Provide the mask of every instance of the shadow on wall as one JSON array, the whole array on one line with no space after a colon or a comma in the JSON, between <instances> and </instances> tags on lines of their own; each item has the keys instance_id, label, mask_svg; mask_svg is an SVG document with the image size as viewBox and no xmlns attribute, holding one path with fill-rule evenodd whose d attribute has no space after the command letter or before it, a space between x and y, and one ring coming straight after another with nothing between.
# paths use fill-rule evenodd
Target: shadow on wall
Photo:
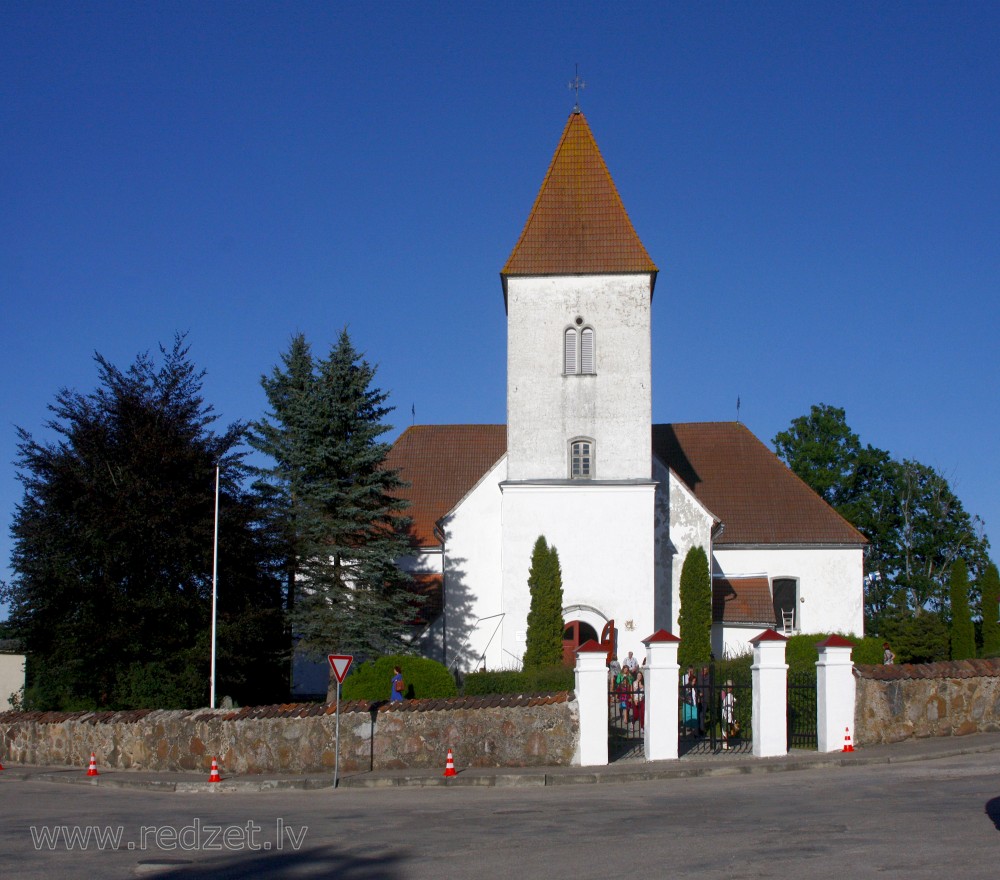
<instances>
[{"instance_id":1,"label":"shadow on wall","mask_svg":"<svg viewBox=\"0 0 1000 880\"><path fill-rule=\"evenodd\" d=\"M479 657L479 653L472 653L478 646L471 646L470 642L477 628L478 620L472 615L476 596L468 579L466 567L467 559L449 555L446 560L447 568L444 581L444 606L443 619L437 629L438 635L435 658L444 663L449 669L456 668L463 670L473 667Z\"/></svg>"},{"instance_id":2,"label":"shadow on wall","mask_svg":"<svg viewBox=\"0 0 1000 880\"><path fill-rule=\"evenodd\" d=\"M995 828L1000 832L1000 797L995 797L986 803L985 810L986 814L994 824Z\"/></svg>"}]
</instances>

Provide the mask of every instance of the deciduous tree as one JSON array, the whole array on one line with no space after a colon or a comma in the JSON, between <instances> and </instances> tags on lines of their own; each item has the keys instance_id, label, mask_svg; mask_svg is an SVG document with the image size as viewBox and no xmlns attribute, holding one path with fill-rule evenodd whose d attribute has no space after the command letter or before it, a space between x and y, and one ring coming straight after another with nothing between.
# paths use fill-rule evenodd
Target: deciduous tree
<instances>
[{"instance_id":1,"label":"deciduous tree","mask_svg":"<svg viewBox=\"0 0 1000 880\"><path fill-rule=\"evenodd\" d=\"M774 437L776 451L789 467L859 530L869 541L865 562L866 617L868 626L878 630L884 620L929 610L948 611L949 571L960 557L976 575L985 569L988 547L979 518L969 516L944 477L933 468L912 460L895 461L888 452L862 443L847 424L844 410L822 404L813 406L809 415L794 419L789 429ZM972 610L978 610L978 591L972 591Z\"/></svg>"}]
</instances>

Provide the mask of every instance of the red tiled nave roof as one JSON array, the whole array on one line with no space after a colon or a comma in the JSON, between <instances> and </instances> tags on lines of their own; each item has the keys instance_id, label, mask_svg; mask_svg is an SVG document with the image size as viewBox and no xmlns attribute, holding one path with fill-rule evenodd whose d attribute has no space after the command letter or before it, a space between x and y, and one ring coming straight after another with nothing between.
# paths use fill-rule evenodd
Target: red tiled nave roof
<instances>
[{"instance_id":1,"label":"red tiled nave roof","mask_svg":"<svg viewBox=\"0 0 1000 880\"><path fill-rule=\"evenodd\" d=\"M864 545L865 538L785 466L758 438L739 422L708 422L652 425L652 451L725 526L715 540L716 546L786 544ZM425 425L408 428L395 443L387 459L386 466L399 469L410 486L400 494L412 503L407 513L412 519L411 535L420 547L439 546L433 526L453 508L506 452L506 425Z\"/></svg>"}]
</instances>

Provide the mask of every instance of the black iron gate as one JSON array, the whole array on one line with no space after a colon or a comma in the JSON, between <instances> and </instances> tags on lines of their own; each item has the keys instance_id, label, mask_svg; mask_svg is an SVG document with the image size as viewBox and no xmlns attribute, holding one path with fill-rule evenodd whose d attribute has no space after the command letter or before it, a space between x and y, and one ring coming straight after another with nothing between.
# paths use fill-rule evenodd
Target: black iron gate
<instances>
[{"instance_id":1,"label":"black iron gate","mask_svg":"<svg viewBox=\"0 0 1000 880\"><path fill-rule=\"evenodd\" d=\"M789 672L787 682L787 741L789 750L794 748L814 750L818 748L817 719L817 695L816 674L811 670L801 672Z\"/></svg>"},{"instance_id":2,"label":"black iron gate","mask_svg":"<svg viewBox=\"0 0 1000 880\"><path fill-rule=\"evenodd\" d=\"M752 752L752 685L749 667L727 663L710 665L694 671L693 682L689 671L682 672L679 695L679 756L693 754L701 756Z\"/></svg>"},{"instance_id":3,"label":"black iron gate","mask_svg":"<svg viewBox=\"0 0 1000 880\"><path fill-rule=\"evenodd\" d=\"M637 686L632 676L613 673L609 679L608 702L609 760L644 759L645 692L644 683Z\"/></svg>"}]
</instances>

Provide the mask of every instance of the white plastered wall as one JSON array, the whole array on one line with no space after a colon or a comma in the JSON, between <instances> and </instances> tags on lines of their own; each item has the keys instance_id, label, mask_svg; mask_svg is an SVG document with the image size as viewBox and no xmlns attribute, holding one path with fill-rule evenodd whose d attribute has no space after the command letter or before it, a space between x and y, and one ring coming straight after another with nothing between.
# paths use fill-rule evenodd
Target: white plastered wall
<instances>
[{"instance_id":1,"label":"white plastered wall","mask_svg":"<svg viewBox=\"0 0 1000 880\"><path fill-rule=\"evenodd\" d=\"M12 708L10 700L11 695L15 694L20 698L24 696L21 691L25 684L25 656L20 654L0 654L0 712Z\"/></svg>"},{"instance_id":2,"label":"white plastered wall","mask_svg":"<svg viewBox=\"0 0 1000 880\"><path fill-rule=\"evenodd\" d=\"M564 479L569 476L569 440L582 436L595 441L596 480L651 479L650 274L509 278L507 291L508 321L507 407L508 413L508 476L509 480ZM563 344L565 329L576 327L576 317L595 332L595 375L564 375Z\"/></svg>"},{"instance_id":3,"label":"white plastered wall","mask_svg":"<svg viewBox=\"0 0 1000 880\"><path fill-rule=\"evenodd\" d=\"M628 484L606 484L580 481L569 485L503 484L503 665L519 666L524 652L530 597L527 583L533 547L540 534L557 548L562 572L564 607L583 606L615 620L619 656L632 650L638 658L645 655L642 640L654 632L654 547L653 512L655 485L651 482ZM572 615L592 622L583 614Z\"/></svg>"},{"instance_id":4,"label":"white plastered wall","mask_svg":"<svg viewBox=\"0 0 1000 880\"><path fill-rule=\"evenodd\" d=\"M655 519L656 527L656 608L655 631L663 628L680 637L678 621L680 603L679 590L681 573L686 555L692 547L702 546L710 559L712 551L711 536L715 518L697 499L676 475L654 458L654 476L658 482Z\"/></svg>"},{"instance_id":5,"label":"white plastered wall","mask_svg":"<svg viewBox=\"0 0 1000 880\"><path fill-rule=\"evenodd\" d=\"M797 631L805 633L827 632L861 636L864 632L863 593L863 553L861 547L790 547L726 549L716 545L713 561L713 573L733 577L752 574L766 574L772 582L776 578L796 578L798 583ZM721 635L724 645L712 645L718 656L720 647L730 653L748 653L750 640L762 631L762 627L726 627Z\"/></svg>"},{"instance_id":6,"label":"white plastered wall","mask_svg":"<svg viewBox=\"0 0 1000 880\"><path fill-rule=\"evenodd\" d=\"M481 659L489 670L503 667L499 629L503 608L501 594L501 495L499 484L506 474L506 457L502 459L488 471L465 497L439 524L445 538L443 553L444 579L444 627L446 631L445 663L462 671L470 671L478 667Z\"/></svg>"}]
</instances>

